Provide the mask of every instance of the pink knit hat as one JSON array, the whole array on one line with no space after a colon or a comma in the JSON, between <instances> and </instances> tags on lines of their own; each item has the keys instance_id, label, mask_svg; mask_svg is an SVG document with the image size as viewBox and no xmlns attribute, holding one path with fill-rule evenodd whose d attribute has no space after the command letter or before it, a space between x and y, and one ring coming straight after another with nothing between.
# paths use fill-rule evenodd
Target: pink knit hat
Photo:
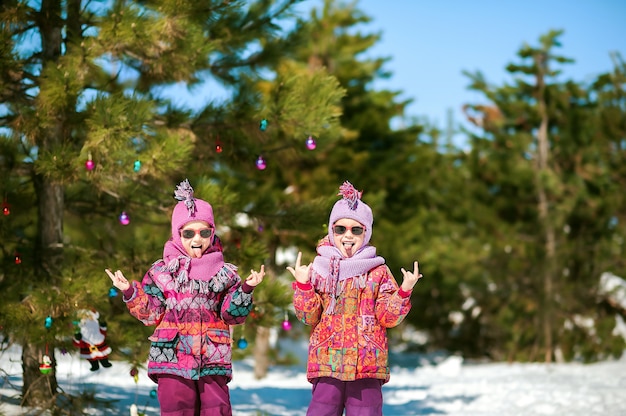
<instances>
[{"instance_id":1,"label":"pink knit hat","mask_svg":"<svg viewBox=\"0 0 626 416\"><path fill-rule=\"evenodd\" d=\"M188 223L194 221L204 221L208 223L210 227L215 228L213 211L211 205L207 202L200 199L194 198L194 191L187 178L178 185L173 196L179 201L174 208L172 216L172 237L176 240L180 238L180 230Z\"/></svg>"},{"instance_id":2,"label":"pink knit hat","mask_svg":"<svg viewBox=\"0 0 626 416\"><path fill-rule=\"evenodd\" d=\"M363 246L368 244L372 236L373 220L373 216L371 208L361 200L362 191L357 191L350 182L346 181L340 186L338 195L341 195L343 198L335 203L330 214L328 226L328 230L331 244L334 245L332 228L336 221L343 218L348 218L360 222L365 228L365 233Z\"/></svg>"}]
</instances>

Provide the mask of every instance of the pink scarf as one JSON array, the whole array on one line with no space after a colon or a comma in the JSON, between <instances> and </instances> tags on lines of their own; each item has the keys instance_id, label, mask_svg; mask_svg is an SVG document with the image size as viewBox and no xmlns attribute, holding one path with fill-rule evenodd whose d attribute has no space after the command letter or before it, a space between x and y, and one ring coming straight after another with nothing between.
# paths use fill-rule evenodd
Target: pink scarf
<instances>
[{"instance_id":1,"label":"pink scarf","mask_svg":"<svg viewBox=\"0 0 626 416\"><path fill-rule=\"evenodd\" d=\"M221 250L221 245L216 237L213 243L203 255L201 258L191 258L182 246L179 239L176 241L171 238L165 243L163 255L163 259L169 272L173 273L180 272L175 276L180 285L190 279L202 281L208 281L218 273L224 265L223 254Z\"/></svg>"},{"instance_id":2,"label":"pink scarf","mask_svg":"<svg viewBox=\"0 0 626 416\"><path fill-rule=\"evenodd\" d=\"M332 294L330 304L324 313L329 314L334 313L335 305L337 299L345 289L346 279L354 277L353 282L357 289L364 288L368 272L374 268L385 263L384 258L376 255L376 248L373 246L364 246L351 257L345 259L339 250L333 246L322 243L317 248L318 256L316 256L313 262L312 268L314 272L311 277L311 281L316 289L324 293Z\"/></svg>"}]
</instances>

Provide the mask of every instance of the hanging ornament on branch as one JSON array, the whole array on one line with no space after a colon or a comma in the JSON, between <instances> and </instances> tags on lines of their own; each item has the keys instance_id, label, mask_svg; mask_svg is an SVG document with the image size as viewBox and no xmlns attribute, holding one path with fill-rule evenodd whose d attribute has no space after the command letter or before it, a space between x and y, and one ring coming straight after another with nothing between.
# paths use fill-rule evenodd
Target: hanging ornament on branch
<instances>
[{"instance_id":1,"label":"hanging ornament on branch","mask_svg":"<svg viewBox=\"0 0 626 416\"><path fill-rule=\"evenodd\" d=\"M266 162L262 155L259 155L256 161L256 166L258 170L265 170L267 166Z\"/></svg>"},{"instance_id":2,"label":"hanging ornament on branch","mask_svg":"<svg viewBox=\"0 0 626 416\"><path fill-rule=\"evenodd\" d=\"M89 152L87 161L85 163L85 167L87 171L92 171L95 167L95 163L92 159L92 156Z\"/></svg>"},{"instance_id":3,"label":"hanging ornament on branch","mask_svg":"<svg viewBox=\"0 0 626 416\"><path fill-rule=\"evenodd\" d=\"M245 324L241 326L241 334L236 344L239 349L246 349L248 345L248 341L245 338L244 331L245 333Z\"/></svg>"},{"instance_id":4,"label":"hanging ornament on branch","mask_svg":"<svg viewBox=\"0 0 626 416\"><path fill-rule=\"evenodd\" d=\"M315 149L317 144L316 143L315 139L311 136L307 136L309 137L306 139L305 145L308 150L313 150Z\"/></svg>"},{"instance_id":5,"label":"hanging ornament on branch","mask_svg":"<svg viewBox=\"0 0 626 416\"><path fill-rule=\"evenodd\" d=\"M139 376L138 378L139 373L138 369L135 365L134 367L132 367L129 373L132 378L133 376L133 380L134 378L135 383L138 383Z\"/></svg>"},{"instance_id":6,"label":"hanging ornament on branch","mask_svg":"<svg viewBox=\"0 0 626 416\"><path fill-rule=\"evenodd\" d=\"M119 220L120 224L124 225L128 225L130 222L130 218L126 212L124 211L123 210L119 217Z\"/></svg>"},{"instance_id":7,"label":"hanging ornament on branch","mask_svg":"<svg viewBox=\"0 0 626 416\"><path fill-rule=\"evenodd\" d=\"M74 346L78 348L80 352L80 357L87 360L90 364L90 371L95 371L99 370L100 366L107 368L112 366L108 359L109 355L112 351L106 340L107 332L107 327L106 322L100 320L100 313L94 310L82 309L77 311L77 315L79 319L75 324L75 330L73 340Z\"/></svg>"},{"instance_id":8,"label":"hanging ornament on branch","mask_svg":"<svg viewBox=\"0 0 626 416\"><path fill-rule=\"evenodd\" d=\"M238 348L242 349L246 349L248 345L248 342L243 335L242 335L238 341L237 344Z\"/></svg>"},{"instance_id":9,"label":"hanging ornament on branch","mask_svg":"<svg viewBox=\"0 0 626 416\"><path fill-rule=\"evenodd\" d=\"M40 372L45 375L50 373L52 369L52 361L48 354L48 347L46 344L46 354L43 355L42 360L39 367Z\"/></svg>"},{"instance_id":10,"label":"hanging ornament on branch","mask_svg":"<svg viewBox=\"0 0 626 416\"><path fill-rule=\"evenodd\" d=\"M7 201L7 198L5 197L3 202L2 205L2 211L3 215L7 216L10 215L10 205Z\"/></svg>"},{"instance_id":11,"label":"hanging ornament on branch","mask_svg":"<svg viewBox=\"0 0 626 416\"><path fill-rule=\"evenodd\" d=\"M292 326L289 320L288 313L286 310L284 314L284 319L282 323L282 326L283 330L288 331L290 331L292 327Z\"/></svg>"}]
</instances>

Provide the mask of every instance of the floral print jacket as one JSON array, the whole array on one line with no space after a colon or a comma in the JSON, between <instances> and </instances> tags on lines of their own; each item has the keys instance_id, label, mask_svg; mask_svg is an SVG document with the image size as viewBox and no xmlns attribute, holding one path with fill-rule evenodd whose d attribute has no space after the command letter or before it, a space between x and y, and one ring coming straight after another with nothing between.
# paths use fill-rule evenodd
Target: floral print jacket
<instances>
[{"instance_id":1,"label":"floral print jacket","mask_svg":"<svg viewBox=\"0 0 626 416\"><path fill-rule=\"evenodd\" d=\"M252 287L242 283L235 266L227 263L215 276L207 280L181 279L174 276L163 260L156 261L145 275L140 286L136 280L124 294L124 300L131 314L147 326L157 325L150 339L151 343L148 366L148 375L155 383L159 375L166 374L176 375L188 379L196 380L203 376L220 375L232 379L232 342L230 326L243 323L252 308Z\"/></svg>"},{"instance_id":2,"label":"floral print jacket","mask_svg":"<svg viewBox=\"0 0 626 416\"><path fill-rule=\"evenodd\" d=\"M402 293L387 266L383 264L369 271L364 284L355 284L355 280L364 277L355 277L347 279L345 289L336 301L334 314L324 313L333 295L316 290L315 283L302 284L293 283L294 293L293 302L297 318L305 324L312 326L308 354L307 377L310 382L319 377L330 377L345 381L367 378L374 378L389 382L390 374L388 364L388 343L386 329L396 326L405 318L411 308L410 293ZM321 281L312 277L311 282Z\"/></svg>"}]
</instances>

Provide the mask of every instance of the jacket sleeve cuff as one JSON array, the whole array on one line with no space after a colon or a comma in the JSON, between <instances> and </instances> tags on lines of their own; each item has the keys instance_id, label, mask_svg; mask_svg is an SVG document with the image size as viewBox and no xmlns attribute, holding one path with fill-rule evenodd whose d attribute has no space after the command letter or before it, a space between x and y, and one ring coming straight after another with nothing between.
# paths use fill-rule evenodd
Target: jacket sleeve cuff
<instances>
[{"instance_id":1,"label":"jacket sleeve cuff","mask_svg":"<svg viewBox=\"0 0 626 416\"><path fill-rule=\"evenodd\" d=\"M134 283L130 283L132 284L124 291L123 292L123 299L126 301L130 300L134 295L135 291Z\"/></svg>"},{"instance_id":2,"label":"jacket sleeve cuff","mask_svg":"<svg viewBox=\"0 0 626 416\"><path fill-rule=\"evenodd\" d=\"M411 296L412 290L408 291L405 291L401 288L399 288L398 293L402 298L407 298Z\"/></svg>"},{"instance_id":3,"label":"jacket sleeve cuff","mask_svg":"<svg viewBox=\"0 0 626 416\"><path fill-rule=\"evenodd\" d=\"M246 282L243 282L242 287L242 291L247 294L249 294L253 292L254 288L255 287L250 285Z\"/></svg>"},{"instance_id":4,"label":"jacket sleeve cuff","mask_svg":"<svg viewBox=\"0 0 626 416\"><path fill-rule=\"evenodd\" d=\"M292 285L292 286L294 290L297 288L301 290L312 290L313 288L313 286L308 282L303 284L303 283L298 282L294 282Z\"/></svg>"}]
</instances>

